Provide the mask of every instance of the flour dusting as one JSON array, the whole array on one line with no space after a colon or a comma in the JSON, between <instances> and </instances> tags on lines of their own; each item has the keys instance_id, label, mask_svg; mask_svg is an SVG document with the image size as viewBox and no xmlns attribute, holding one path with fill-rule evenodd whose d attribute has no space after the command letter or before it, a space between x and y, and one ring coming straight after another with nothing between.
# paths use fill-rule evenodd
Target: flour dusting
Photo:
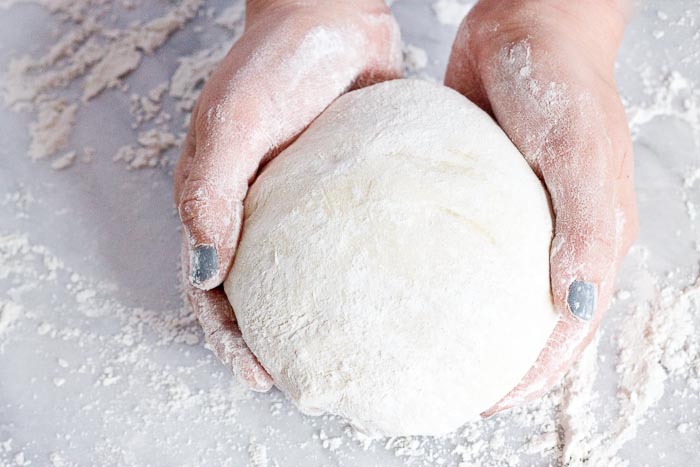
<instances>
[{"instance_id":1,"label":"flour dusting","mask_svg":"<svg viewBox=\"0 0 700 467\"><path fill-rule=\"evenodd\" d=\"M404 75L407 77L420 77L421 75L420 71L426 68L428 64L428 56L425 50L412 44L403 44L403 61Z\"/></svg>"},{"instance_id":2,"label":"flour dusting","mask_svg":"<svg viewBox=\"0 0 700 467\"><path fill-rule=\"evenodd\" d=\"M171 133L166 129L153 129L139 133L137 140L138 146L128 144L119 148L113 158L114 161L124 161L128 169L138 169L146 167L155 167L164 162L162 156L165 151L180 144L177 136Z\"/></svg>"},{"instance_id":3,"label":"flour dusting","mask_svg":"<svg viewBox=\"0 0 700 467\"><path fill-rule=\"evenodd\" d=\"M23 56L11 59L0 83L0 92L6 104L16 111L29 111L37 116L29 128L31 143L28 154L33 160L47 158L68 147L76 117L82 107L107 89L116 88L125 91L128 86L121 80L137 68L145 55L151 55L163 46L169 37L194 18L202 5L202 0L183 0L161 16L144 23L136 22L124 27L116 22L114 14L117 5L90 0L80 0L72 2L53 2L42 0L30 0L58 13L56 17L68 31L40 57ZM132 108L137 126L156 117L160 110L160 101L169 86L162 83L146 97L136 96ZM140 160L147 156L148 162L128 165L130 168L155 166L151 161L159 155L153 156L153 144L146 148L124 150L118 159ZM82 90L81 98L68 102L56 96L76 81L80 82ZM7 2L4 6L8 8L18 2ZM56 162L61 169L69 166ZM160 151L168 149L161 144Z\"/></svg>"},{"instance_id":4,"label":"flour dusting","mask_svg":"<svg viewBox=\"0 0 700 467\"><path fill-rule=\"evenodd\" d=\"M655 193L643 185L639 200L641 211L652 217L619 278L620 286L598 337L560 384L540 400L486 420L469 423L442 438L406 437L372 439L333 417L304 418L276 391L260 397L248 394L206 348L201 328L186 306L171 302L178 283L174 274L156 305L147 306L119 285L119 277L93 273L86 264L75 265L76 251L53 251L42 236L55 228L44 224L45 209L56 210L58 221L74 227L79 238L88 238L84 253L102 261L102 242L117 241L123 229L115 218L96 227L80 206L57 206L32 176L0 188L0 466L164 465L283 466L288 455L300 454L308 465L382 465L486 467L537 465L630 467L641 454L649 465L664 465L675 452L698 453L700 433L696 407L700 394L700 300L699 263L700 160L692 157L678 161L673 189L683 222L668 221L670 232L660 243L650 223L666 223L667 218L647 209ZM244 29L244 2L96 0L0 0L0 14L34 8L51 17L45 26L52 36L42 47L18 47L0 68L0 98L10 110L29 117L27 148L2 160L23 156L37 163L33 170L48 169L51 189L61 190L80 164L116 161L115 168L155 168L167 173L202 85ZM624 105L634 142L654 154L640 157L637 165L648 168L649 156L664 161L678 156L684 144L697 156L700 139L700 89L697 72L700 17L692 1L641 4L629 27L633 39L619 56ZM528 49L522 48L505 57L549 114L558 116L566 89L537 81L527 65ZM428 65L441 60L431 43L435 29L403 46L405 74L435 81ZM85 140L79 128L106 101L123 111L116 120L105 120L105 132L135 130L111 146ZM428 3L436 23L452 34L475 1L435 0ZM689 268L672 265L667 271L651 265L668 256L661 243L687 246ZM160 59L173 75L150 77L144 85L139 74ZM138 213L146 199L171 188L156 185L132 207ZM141 174L120 170L120 180L142 184ZM115 232L94 248L92 236L106 228ZM663 151L655 145L673 134L673 151ZM388 2L396 12L416 2ZM688 245L675 231L689 232L694 240ZM173 58L171 44L178 43L184 49ZM674 39L682 33L688 38L676 48ZM145 263L155 259L144 253Z\"/></svg>"},{"instance_id":5,"label":"flour dusting","mask_svg":"<svg viewBox=\"0 0 700 467\"><path fill-rule=\"evenodd\" d=\"M472 0L437 0L432 4L432 8L439 22L444 25L458 26L476 2Z\"/></svg>"}]
</instances>

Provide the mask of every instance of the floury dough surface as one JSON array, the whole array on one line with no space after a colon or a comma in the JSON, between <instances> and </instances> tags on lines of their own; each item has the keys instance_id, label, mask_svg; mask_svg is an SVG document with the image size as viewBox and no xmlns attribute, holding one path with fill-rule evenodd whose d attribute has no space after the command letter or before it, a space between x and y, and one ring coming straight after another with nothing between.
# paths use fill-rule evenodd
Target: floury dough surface
<instances>
[{"instance_id":1,"label":"floury dough surface","mask_svg":"<svg viewBox=\"0 0 700 467\"><path fill-rule=\"evenodd\" d=\"M476 418L515 386L537 358L557 320L549 289L549 251L553 225L545 190L512 143L489 116L458 93L444 86L416 80L396 80L349 93L336 100L293 144L269 164L255 182L246 197L244 227L234 264L225 286L247 343L279 386L306 413L328 412L343 416L362 431L386 435L443 435Z\"/></svg>"}]
</instances>

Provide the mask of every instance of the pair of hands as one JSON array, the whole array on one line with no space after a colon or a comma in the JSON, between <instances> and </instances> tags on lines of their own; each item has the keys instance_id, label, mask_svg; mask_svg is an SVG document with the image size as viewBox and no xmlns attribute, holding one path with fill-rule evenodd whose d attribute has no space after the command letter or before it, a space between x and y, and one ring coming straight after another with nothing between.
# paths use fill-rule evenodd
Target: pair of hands
<instances>
[{"instance_id":1,"label":"pair of hands","mask_svg":"<svg viewBox=\"0 0 700 467\"><path fill-rule=\"evenodd\" d=\"M486 416L537 397L556 383L591 339L612 297L615 273L636 236L637 222L633 183L632 149L626 118L614 83L613 64L626 21L625 0L481 0L463 21L453 47L444 83L460 92L494 117L548 188L556 220L550 259L552 295L560 318L543 351L518 386L495 405L484 412ZM267 391L273 382L246 345L221 285L230 269L242 224L244 197L259 168L298 136L334 99L348 90L401 76L401 46L399 28L382 0L356 0L344 2L277 0L248 0L245 31L205 85L193 111L183 151L175 172L175 198L184 227L182 250L183 272L188 298L216 355L255 391Z\"/></svg>"}]
</instances>

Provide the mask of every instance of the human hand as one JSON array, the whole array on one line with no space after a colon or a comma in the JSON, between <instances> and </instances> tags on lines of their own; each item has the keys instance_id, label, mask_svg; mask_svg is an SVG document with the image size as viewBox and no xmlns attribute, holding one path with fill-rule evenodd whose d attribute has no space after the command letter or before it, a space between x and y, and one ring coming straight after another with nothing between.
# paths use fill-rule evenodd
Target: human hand
<instances>
[{"instance_id":1,"label":"human hand","mask_svg":"<svg viewBox=\"0 0 700 467\"><path fill-rule=\"evenodd\" d=\"M614 60L622 37L628 6L624 0L481 0L462 23L454 44L444 83L463 94L492 115L518 148L549 191L554 213L554 234L550 255L550 273L553 300L560 317L537 361L513 390L481 415L487 416L538 397L555 385L592 338L609 304L619 264L633 242L637 231L637 218L633 179L633 155L626 117L616 88L613 74Z\"/></svg>"},{"instance_id":2,"label":"human hand","mask_svg":"<svg viewBox=\"0 0 700 467\"><path fill-rule=\"evenodd\" d=\"M401 73L401 51L398 27L383 0L356 0L352 2L273 0L248 0L245 31L206 83L193 110L184 148L175 170L174 193L183 226L182 265L187 297L216 355L254 390L267 391L272 385L272 380L243 341L232 310L221 285L231 266L242 223L244 198L259 169L291 142L337 97L351 88L399 77Z\"/></svg>"}]
</instances>

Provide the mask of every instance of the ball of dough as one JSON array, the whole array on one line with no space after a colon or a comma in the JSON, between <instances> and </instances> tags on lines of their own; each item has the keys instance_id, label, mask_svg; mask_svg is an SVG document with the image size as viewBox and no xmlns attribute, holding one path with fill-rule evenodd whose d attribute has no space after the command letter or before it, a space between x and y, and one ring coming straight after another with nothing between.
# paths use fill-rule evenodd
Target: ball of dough
<instances>
[{"instance_id":1,"label":"ball of dough","mask_svg":"<svg viewBox=\"0 0 700 467\"><path fill-rule=\"evenodd\" d=\"M362 431L385 435L441 435L477 417L515 386L534 362L557 321L550 294L549 262L552 222L546 191L513 144L488 115L455 91L443 86L416 80L394 80L345 94L328 107L293 144L266 166L246 195L244 226L233 266L224 286L247 344L280 388L308 415L326 412L342 416Z\"/></svg>"}]
</instances>

